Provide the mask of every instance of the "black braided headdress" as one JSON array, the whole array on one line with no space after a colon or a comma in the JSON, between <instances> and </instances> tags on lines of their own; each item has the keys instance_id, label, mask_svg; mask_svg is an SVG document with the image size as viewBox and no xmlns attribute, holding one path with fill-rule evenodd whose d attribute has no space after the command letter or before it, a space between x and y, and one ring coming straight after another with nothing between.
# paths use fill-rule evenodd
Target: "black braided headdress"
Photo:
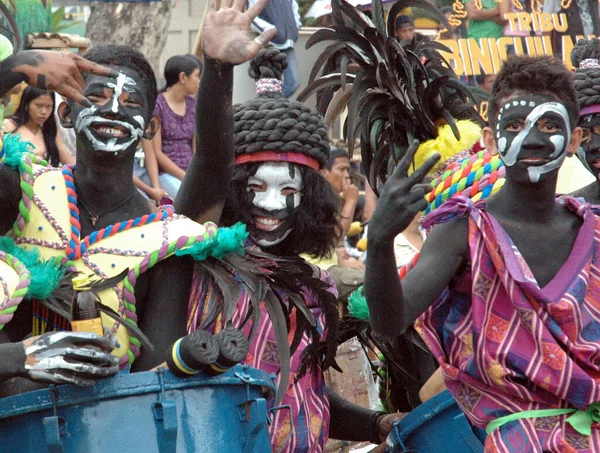
<instances>
[{"instance_id":1,"label":"black braided headdress","mask_svg":"<svg viewBox=\"0 0 600 453\"><path fill-rule=\"evenodd\" d=\"M574 85L577 95L578 104L580 109L584 109L591 106L600 105L600 69L599 65L600 55L600 41L597 37L589 40L579 40L576 44L571 53L571 62L575 68L574 79ZM585 115L585 109L579 115Z\"/></svg>"},{"instance_id":2,"label":"black braided headdress","mask_svg":"<svg viewBox=\"0 0 600 453\"><path fill-rule=\"evenodd\" d=\"M377 191L378 181L385 182L412 141L418 139L423 142L437 137L440 120L444 120L451 128L456 140L461 138L455 119L468 119L483 124L474 108L465 108L465 104L474 107L472 94L458 79L438 50L451 51L438 42L418 39L399 42L394 38L394 19L403 8L416 7L426 10L443 24L448 25L444 15L426 0L399 0L390 9L386 26L381 0L372 1L372 21L344 0L332 0L333 26L319 30L308 41L307 48L323 41L333 41L318 58L311 73L308 86L297 98L302 101L314 93L325 89L338 88L347 89L348 94L336 97L328 109L339 113L348 105L346 129L349 151L353 151L355 139L360 138L362 159L372 188ZM317 78L322 67L334 59L340 59L339 71ZM360 67L353 75L347 72L349 65Z\"/></svg>"},{"instance_id":3,"label":"black braided headdress","mask_svg":"<svg viewBox=\"0 0 600 453\"><path fill-rule=\"evenodd\" d=\"M312 167L317 170L325 165L329 156L329 144L327 130L318 111L299 102L291 101L281 96L281 83L283 71L287 66L286 55L271 46L261 50L251 62L248 75L257 81L257 98L242 104L234 104L234 139L236 158L236 163L240 163L273 160L273 154L303 155L316 164ZM306 163L301 159L297 163Z\"/></svg>"}]
</instances>

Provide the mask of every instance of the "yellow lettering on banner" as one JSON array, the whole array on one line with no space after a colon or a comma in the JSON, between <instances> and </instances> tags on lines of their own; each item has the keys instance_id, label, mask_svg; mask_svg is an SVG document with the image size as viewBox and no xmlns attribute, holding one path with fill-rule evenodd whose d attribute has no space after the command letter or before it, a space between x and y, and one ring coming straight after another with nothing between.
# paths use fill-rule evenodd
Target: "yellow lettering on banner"
<instances>
[{"instance_id":1,"label":"yellow lettering on banner","mask_svg":"<svg viewBox=\"0 0 600 453\"><path fill-rule=\"evenodd\" d=\"M514 45L513 43L514 39L511 37L503 37L496 40L496 44L498 51L499 57L501 61L505 61L508 57L508 53L507 48Z\"/></svg>"},{"instance_id":2,"label":"yellow lettering on banner","mask_svg":"<svg viewBox=\"0 0 600 453\"><path fill-rule=\"evenodd\" d=\"M518 30L517 23L517 13L508 13L504 15L505 19L509 21L509 25L511 33L512 32L514 32Z\"/></svg>"},{"instance_id":3,"label":"yellow lettering on banner","mask_svg":"<svg viewBox=\"0 0 600 453\"><path fill-rule=\"evenodd\" d=\"M481 74L481 68L485 74L490 74L494 73L491 55L490 54L489 39L485 38L480 39L479 45L473 38L468 38L468 48L471 59L471 63L473 71L473 75L477 75Z\"/></svg>"},{"instance_id":4,"label":"yellow lettering on banner","mask_svg":"<svg viewBox=\"0 0 600 453\"><path fill-rule=\"evenodd\" d=\"M553 55L552 42L551 37L547 35L542 37L544 53L546 55L551 56Z\"/></svg>"},{"instance_id":5,"label":"yellow lettering on banner","mask_svg":"<svg viewBox=\"0 0 600 453\"><path fill-rule=\"evenodd\" d=\"M513 38L513 42L514 46L515 54L520 56L525 55L527 54L524 50L523 44L523 40L520 38Z\"/></svg>"},{"instance_id":6,"label":"yellow lettering on banner","mask_svg":"<svg viewBox=\"0 0 600 453\"><path fill-rule=\"evenodd\" d=\"M519 24L519 27L521 31L531 31L531 25L530 27L532 20L531 15L528 13L516 13Z\"/></svg>"},{"instance_id":7,"label":"yellow lettering on banner","mask_svg":"<svg viewBox=\"0 0 600 453\"><path fill-rule=\"evenodd\" d=\"M538 32L540 31L539 18L539 13L535 12L531 12L533 13L530 13L532 27L533 31Z\"/></svg>"},{"instance_id":8,"label":"yellow lettering on banner","mask_svg":"<svg viewBox=\"0 0 600 453\"><path fill-rule=\"evenodd\" d=\"M468 39L459 39L458 41L460 50L460 54L463 62L464 68L464 74L468 75L472 75L473 71L471 61L467 40Z\"/></svg>"},{"instance_id":9,"label":"yellow lettering on banner","mask_svg":"<svg viewBox=\"0 0 600 453\"><path fill-rule=\"evenodd\" d=\"M567 31L568 27L568 25L567 18L565 13L560 13L562 14L552 14L552 18L554 30L555 30L562 33Z\"/></svg>"},{"instance_id":10,"label":"yellow lettering on banner","mask_svg":"<svg viewBox=\"0 0 600 453\"><path fill-rule=\"evenodd\" d=\"M548 14L543 13L539 14L540 23L540 27L542 32L548 32L553 30L554 29L553 24L553 19L551 14Z\"/></svg>"},{"instance_id":11,"label":"yellow lettering on banner","mask_svg":"<svg viewBox=\"0 0 600 453\"><path fill-rule=\"evenodd\" d=\"M543 50L543 46L541 46L541 41L538 37L534 37L528 36L530 37L525 37L525 41L527 49L527 55L531 56L531 57L544 55ZM538 40L540 41L539 46L538 44Z\"/></svg>"},{"instance_id":12,"label":"yellow lettering on banner","mask_svg":"<svg viewBox=\"0 0 600 453\"><path fill-rule=\"evenodd\" d=\"M441 51L440 52L442 56L448 63L457 75L462 75L465 71L461 56L459 44L456 40L441 40L440 42L451 50L452 50L452 53L449 53Z\"/></svg>"},{"instance_id":13,"label":"yellow lettering on banner","mask_svg":"<svg viewBox=\"0 0 600 453\"><path fill-rule=\"evenodd\" d=\"M501 58L499 50L497 43L497 40L493 39L489 39L489 43L490 53L494 70L493 74L498 73L502 65L503 60Z\"/></svg>"}]
</instances>

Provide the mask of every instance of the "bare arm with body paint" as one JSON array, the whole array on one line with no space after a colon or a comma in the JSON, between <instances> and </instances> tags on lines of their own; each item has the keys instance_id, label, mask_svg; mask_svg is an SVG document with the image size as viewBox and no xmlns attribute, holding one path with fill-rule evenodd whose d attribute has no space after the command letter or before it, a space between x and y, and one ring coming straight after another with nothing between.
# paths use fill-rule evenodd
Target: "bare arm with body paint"
<instances>
[{"instance_id":1,"label":"bare arm with body paint","mask_svg":"<svg viewBox=\"0 0 600 453\"><path fill-rule=\"evenodd\" d=\"M232 99L233 77L233 66L250 60L256 56L262 46L269 42L276 32L274 28L264 32L255 40L250 31L250 25L266 5L268 0L259 0L244 13L245 0L235 0L230 7L223 1L218 8L216 0L211 0L204 20L203 33L203 47L205 55L205 65L197 98L196 123L196 151L193 156L175 203L176 211L202 223L208 221L219 222L222 210L228 191L233 169L234 157Z\"/></svg>"},{"instance_id":2,"label":"bare arm with body paint","mask_svg":"<svg viewBox=\"0 0 600 453\"><path fill-rule=\"evenodd\" d=\"M242 63L254 57L262 47L248 34L250 23L259 13L268 1L259 0L256 6L244 13L244 0L236 0L232 7L225 6L225 1L217 8L215 0L211 0L204 22L203 31L204 50L206 55L205 64L197 102L196 125L197 148L176 199L176 211L202 223L209 221L218 222L229 187L233 165L233 128L232 103L233 65ZM162 363L169 346L186 333L187 310L193 273L193 263L189 257L172 257L152 268L148 295L143 305L140 327L149 337L156 348L153 353L145 351L133 365L133 371L148 370ZM260 36L267 43L275 31Z\"/></svg>"},{"instance_id":3,"label":"bare arm with body paint","mask_svg":"<svg viewBox=\"0 0 600 453\"><path fill-rule=\"evenodd\" d=\"M467 222L463 219L436 226L428 237L424 244L417 264L400 283L394 252L394 238L408 227L417 213L426 208L425 194L432 190L431 185L422 183L422 179L440 157L437 155L429 159L418 169L409 176L406 174L418 146L416 141L407 152L392 176L387 182L370 221L368 235L369 251L367 258L364 289L370 312L370 321L376 333L386 336L396 336L402 334L438 297L456 274L468 257Z\"/></svg>"}]
</instances>

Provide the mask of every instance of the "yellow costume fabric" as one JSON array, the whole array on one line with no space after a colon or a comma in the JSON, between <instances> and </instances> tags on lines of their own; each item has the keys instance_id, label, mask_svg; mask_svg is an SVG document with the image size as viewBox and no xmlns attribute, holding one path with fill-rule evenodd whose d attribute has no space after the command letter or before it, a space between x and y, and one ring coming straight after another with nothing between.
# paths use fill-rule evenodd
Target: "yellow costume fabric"
<instances>
[{"instance_id":1,"label":"yellow costume fabric","mask_svg":"<svg viewBox=\"0 0 600 453\"><path fill-rule=\"evenodd\" d=\"M174 214L171 206L163 208L150 215L120 223L95 232L84 238L79 235L79 215L75 190L72 177L73 167L67 166L59 169L31 163L31 155L24 158L26 165L20 165L22 194L19 217L15 223L12 233L15 243L25 247L36 247L42 259L58 256L79 271L105 278L119 274L126 268L130 269L129 277L131 282L132 270L136 271L134 282L138 274L174 253L175 249L194 242L198 236L206 238L217 231L213 224L201 225L183 216ZM132 290L128 300L124 292L125 278L118 286L99 293L103 304L112 308L120 314L135 320L130 314L135 312L135 301ZM131 363L139 350L129 343L131 339L123 325L115 325L113 320L103 315L103 324L115 333L120 345L113 353L122 358L122 364ZM29 164L30 171L23 171ZM155 258L149 261L151 255Z\"/></svg>"}]
</instances>

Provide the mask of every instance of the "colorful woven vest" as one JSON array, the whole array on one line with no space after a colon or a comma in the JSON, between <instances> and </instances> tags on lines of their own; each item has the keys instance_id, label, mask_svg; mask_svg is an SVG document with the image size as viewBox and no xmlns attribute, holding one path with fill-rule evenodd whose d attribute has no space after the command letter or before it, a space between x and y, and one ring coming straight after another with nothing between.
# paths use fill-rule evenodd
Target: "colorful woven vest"
<instances>
[{"instance_id":1,"label":"colorful woven vest","mask_svg":"<svg viewBox=\"0 0 600 453\"><path fill-rule=\"evenodd\" d=\"M165 207L152 214L122 222L92 233L81 239L79 218L72 166L66 166L61 169L45 166L45 162L30 154L24 154L18 166L21 174L22 199L19 206L20 213L11 233L16 244L26 248L35 247L43 260L59 256L64 263L73 269L105 278L116 275L126 268L130 269L128 276L117 287L100 292L101 301L132 322L137 322L134 289L138 276L162 260L174 254L177 250L212 237L217 231L216 224L201 225L183 216L175 215L172 206ZM104 316L104 325L116 335L120 345L113 353L121 358L121 366L130 365L139 354L140 341L128 334L125 328ZM7 276L4 293L7 301L24 277L15 270L11 271L0 255L0 263ZM16 305L14 296L10 304Z\"/></svg>"}]
</instances>

